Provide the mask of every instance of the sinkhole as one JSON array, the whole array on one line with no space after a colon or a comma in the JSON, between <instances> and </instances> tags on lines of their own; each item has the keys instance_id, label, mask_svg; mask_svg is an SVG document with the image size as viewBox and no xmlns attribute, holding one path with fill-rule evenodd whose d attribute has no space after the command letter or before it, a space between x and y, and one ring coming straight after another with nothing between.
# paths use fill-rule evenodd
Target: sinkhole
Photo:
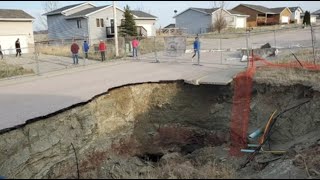
<instances>
[{"instance_id":1,"label":"sinkhole","mask_svg":"<svg viewBox=\"0 0 320 180\"><path fill-rule=\"evenodd\" d=\"M76 105L59 112L35 120L23 126L0 135L0 175L10 178L122 178L227 178L244 177L249 174L237 172L237 167L243 159L228 156L230 141L230 123L233 101L233 89L232 84L227 86L211 85L200 85L196 86L179 81L170 82L132 84L116 88L93 98L87 102ZM319 130L320 104L318 92L302 85L286 86L275 86L254 83L250 107L250 119L248 132L252 132L266 123L270 115L275 109L282 110L307 98L311 99L310 103L282 116L275 128L270 144L275 147L289 148L302 136Z\"/></svg>"}]
</instances>

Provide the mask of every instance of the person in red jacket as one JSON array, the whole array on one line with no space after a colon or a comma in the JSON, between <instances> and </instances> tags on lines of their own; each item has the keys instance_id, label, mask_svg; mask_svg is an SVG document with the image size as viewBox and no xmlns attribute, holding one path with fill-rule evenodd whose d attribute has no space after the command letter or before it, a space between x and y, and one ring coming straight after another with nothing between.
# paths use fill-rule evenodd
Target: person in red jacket
<instances>
[{"instance_id":1,"label":"person in red jacket","mask_svg":"<svg viewBox=\"0 0 320 180\"><path fill-rule=\"evenodd\" d=\"M79 46L78 45L74 40L72 46L71 44L71 49L73 60L73 64L78 64L78 56Z\"/></svg>"},{"instance_id":2,"label":"person in red jacket","mask_svg":"<svg viewBox=\"0 0 320 180\"><path fill-rule=\"evenodd\" d=\"M106 45L103 40L100 40L99 48L100 54L101 52L101 57L102 61L106 60L105 52L106 50Z\"/></svg>"},{"instance_id":3,"label":"person in red jacket","mask_svg":"<svg viewBox=\"0 0 320 180\"><path fill-rule=\"evenodd\" d=\"M132 42L133 52L133 57L136 58L137 56L137 49L139 45L139 40L138 42L137 38L134 38Z\"/></svg>"}]
</instances>

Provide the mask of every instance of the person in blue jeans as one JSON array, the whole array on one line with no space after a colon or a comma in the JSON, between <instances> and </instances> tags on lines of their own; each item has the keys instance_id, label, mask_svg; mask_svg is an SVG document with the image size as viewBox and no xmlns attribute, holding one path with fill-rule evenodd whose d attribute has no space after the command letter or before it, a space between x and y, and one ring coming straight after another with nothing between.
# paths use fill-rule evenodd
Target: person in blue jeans
<instances>
[{"instance_id":1,"label":"person in blue jeans","mask_svg":"<svg viewBox=\"0 0 320 180\"><path fill-rule=\"evenodd\" d=\"M192 63L193 61L195 56L198 55L198 63L199 65L200 55L200 42L198 37L196 37L194 42L193 45L194 51L194 55L192 57Z\"/></svg>"},{"instance_id":2,"label":"person in blue jeans","mask_svg":"<svg viewBox=\"0 0 320 180\"><path fill-rule=\"evenodd\" d=\"M139 40L138 42L137 38L134 38L132 42L133 52L133 57L136 58L137 56L137 49L139 45Z\"/></svg>"},{"instance_id":3,"label":"person in blue jeans","mask_svg":"<svg viewBox=\"0 0 320 180\"><path fill-rule=\"evenodd\" d=\"M73 64L78 64L78 54L79 48L78 44L74 41L72 45L71 44L71 49L73 60Z\"/></svg>"},{"instance_id":4,"label":"person in blue jeans","mask_svg":"<svg viewBox=\"0 0 320 180\"><path fill-rule=\"evenodd\" d=\"M88 41L84 41L83 46L83 50L85 54L85 58L88 59L88 55L89 45L87 42Z\"/></svg>"}]
</instances>

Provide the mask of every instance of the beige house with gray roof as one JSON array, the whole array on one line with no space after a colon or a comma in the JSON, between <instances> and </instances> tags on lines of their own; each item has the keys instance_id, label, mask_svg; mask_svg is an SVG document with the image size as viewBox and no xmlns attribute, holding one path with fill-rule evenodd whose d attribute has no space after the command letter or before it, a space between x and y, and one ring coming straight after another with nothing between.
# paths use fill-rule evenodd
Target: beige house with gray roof
<instances>
[{"instance_id":1,"label":"beige house with gray roof","mask_svg":"<svg viewBox=\"0 0 320 180\"><path fill-rule=\"evenodd\" d=\"M134 20L136 24L137 27L138 25L138 33L141 32L141 34L146 34L146 36L154 36L156 35L156 31L155 24L157 20L157 17L150 14L146 13L142 11L134 10L132 10L130 11L134 18ZM144 33L142 32L145 31Z\"/></svg>"},{"instance_id":2,"label":"beige house with gray roof","mask_svg":"<svg viewBox=\"0 0 320 180\"><path fill-rule=\"evenodd\" d=\"M15 54L16 50L15 49L15 42L19 37L21 47L22 49L22 54L26 53L33 52L32 49L34 44L33 25L34 18L30 15L22 10L12 9L0 9L0 43L2 50L3 54Z\"/></svg>"}]
</instances>

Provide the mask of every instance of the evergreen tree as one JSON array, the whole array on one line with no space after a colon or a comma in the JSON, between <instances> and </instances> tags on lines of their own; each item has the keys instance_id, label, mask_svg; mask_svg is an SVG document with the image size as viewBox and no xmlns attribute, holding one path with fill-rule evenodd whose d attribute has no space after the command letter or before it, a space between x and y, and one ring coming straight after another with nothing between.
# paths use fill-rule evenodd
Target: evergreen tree
<instances>
[{"instance_id":1,"label":"evergreen tree","mask_svg":"<svg viewBox=\"0 0 320 180\"><path fill-rule=\"evenodd\" d=\"M132 36L137 36L137 30L135 22L133 18L133 15L131 14L129 6L127 5L124 9L125 11L123 17L124 15L124 19L121 23L120 30L120 36L127 36L125 35Z\"/></svg>"},{"instance_id":2,"label":"evergreen tree","mask_svg":"<svg viewBox=\"0 0 320 180\"><path fill-rule=\"evenodd\" d=\"M303 19L303 24L310 25L311 24L310 21L310 12L308 11L306 11Z\"/></svg>"}]
</instances>

